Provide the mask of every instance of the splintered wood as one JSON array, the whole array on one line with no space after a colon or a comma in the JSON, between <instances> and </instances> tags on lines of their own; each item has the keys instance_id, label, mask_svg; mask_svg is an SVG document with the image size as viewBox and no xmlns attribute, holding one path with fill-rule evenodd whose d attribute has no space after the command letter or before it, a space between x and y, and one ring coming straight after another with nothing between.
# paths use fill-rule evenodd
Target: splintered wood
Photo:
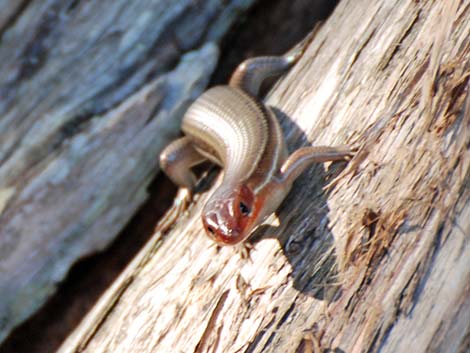
<instances>
[{"instance_id":1,"label":"splintered wood","mask_svg":"<svg viewBox=\"0 0 470 353\"><path fill-rule=\"evenodd\" d=\"M206 239L199 218L207 193L203 194L191 208L188 216L178 220L164 239L143 250L153 254L142 263L142 254L124 273L125 287L111 288L84 322L64 344L60 352L423 352L464 352L470 312L469 282L470 270L470 94L470 3L466 1L426 1L404 0L386 1L344 0L320 30L301 60L269 96L268 102L290 118L282 121L290 146L350 144L359 146L358 154L351 162L313 168L302 176L278 212L254 235L255 243L249 259L242 259L234 248L219 248Z\"/></svg>"}]
</instances>

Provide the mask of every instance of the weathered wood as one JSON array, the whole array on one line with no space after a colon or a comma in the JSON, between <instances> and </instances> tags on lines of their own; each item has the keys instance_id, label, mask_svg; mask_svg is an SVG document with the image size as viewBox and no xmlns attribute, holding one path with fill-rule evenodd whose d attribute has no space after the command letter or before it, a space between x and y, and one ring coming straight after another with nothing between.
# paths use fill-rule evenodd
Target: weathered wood
<instances>
[{"instance_id":1,"label":"weathered wood","mask_svg":"<svg viewBox=\"0 0 470 353\"><path fill-rule=\"evenodd\" d=\"M159 232L63 346L61 352L90 351L97 352L295 352L316 350L346 352L397 352L464 351L468 344L470 229L470 104L468 83L470 72L470 4L466 2L417 1L405 0L369 2L365 1L342 1L320 32L301 61L267 100L294 119L300 129L284 121L291 145L299 145L302 130L314 144L357 143L363 148L326 194L322 189L334 173L317 167L298 182L279 213L281 225L275 230L268 228L251 253L251 261L242 259L232 247L217 248L204 236L198 215L207 194L196 202L188 218L182 219L164 239Z\"/></svg>"},{"instance_id":2,"label":"weathered wood","mask_svg":"<svg viewBox=\"0 0 470 353\"><path fill-rule=\"evenodd\" d=\"M178 133L180 116L187 106L205 87L216 64L218 51L214 43L224 35L237 16L251 5L252 0L212 1L170 0L106 1L46 0L1 2L0 29L0 233L0 343L12 329L35 311L53 292L72 264L79 258L103 248L115 237L146 198L146 188L157 171L157 154Z\"/></svg>"},{"instance_id":3,"label":"weathered wood","mask_svg":"<svg viewBox=\"0 0 470 353\"><path fill-rule=\"evenodd\" d=\"M60 352L88 351L93 352L307 352L311 351L362 352L464 352L468 344L470 300L468 294L470 270L470 113L469 83L470 73L470 3L456 0L419 2L412 0L378 1L344 0L325 24L305 55L267 100L296 122L283 121L291 146L297 146L307 139L315 144L357 143L362 149L345 169L316 167L300 179L279 212L280 227L261 230L250 260L242 259L234 248L214 246L203 234L198 215L207 193L197 200L188 217L180 220L167 236L157 233L64 345Z\"/></svg>"}]
</instances>

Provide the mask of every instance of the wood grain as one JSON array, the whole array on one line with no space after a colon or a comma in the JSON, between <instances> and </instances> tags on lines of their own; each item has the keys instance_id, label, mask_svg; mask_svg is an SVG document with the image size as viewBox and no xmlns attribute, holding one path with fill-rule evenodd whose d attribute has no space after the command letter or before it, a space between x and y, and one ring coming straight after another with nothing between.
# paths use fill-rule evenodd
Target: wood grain
<instances>
[{"instance_id":1,"label":"wood grain","mask_svg":"<svg viewBox=\"0 0 470 353\"><path fill-rule=\"evenodd\" d=\"M157 155L164 146L179 133L179 121L188 104L203 91L217 62L218 49L215 43L224 35L237 16L247 9L253 1L151 1L147 0L123 1L30 0L1 2L0 30L0 342L16 326L37 310L53 292L77 259L103 249L115 238L147 197L147 187L157 172Z\"/></svg>"},{"instance_id":2,"label":"wood grain","mask_svg":"<svg viewBox=\"0 0 470 353\"><path fill-rule=\"evenodd\" d=\"M60 352L361 352L464 352L468 346L470 300L468 295L470 270L470 101L469 94L470 60L470 3L458 1L348 1L344 0L327 21L301 60L269 96L268 102L293 120L282 119L291 147L306 144L358 144L361 149L349 165L317 166L300 179L278 213L278 227L274 216L256 235L250 259L243 259L234 248L216 246L204 236L199 218L201 207L210 191L199 198L186 217L181 218L169 234L156 233L151 241L61 348Z\"/></svg>"}]
</instances>

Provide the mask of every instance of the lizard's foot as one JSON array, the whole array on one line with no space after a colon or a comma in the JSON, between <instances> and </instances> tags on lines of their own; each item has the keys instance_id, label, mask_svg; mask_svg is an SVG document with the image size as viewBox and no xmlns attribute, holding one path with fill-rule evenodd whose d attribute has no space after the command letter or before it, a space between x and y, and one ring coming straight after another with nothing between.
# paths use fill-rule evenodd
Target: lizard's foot
<instances>
[{"instance_id":1,"label":"lizard's foot","mask_svg":"<svg viewBox=\"0 0 470 353\"><path fill-rule=\"evenodd\" d=\"M155 231L163 233L170 229L182 215L186 215L189 205L192 200L192 193L189 189L185 188L180 188L176 196L173 204L171 208L166 212L157 225Z\"/></svg>"}]
</instances>

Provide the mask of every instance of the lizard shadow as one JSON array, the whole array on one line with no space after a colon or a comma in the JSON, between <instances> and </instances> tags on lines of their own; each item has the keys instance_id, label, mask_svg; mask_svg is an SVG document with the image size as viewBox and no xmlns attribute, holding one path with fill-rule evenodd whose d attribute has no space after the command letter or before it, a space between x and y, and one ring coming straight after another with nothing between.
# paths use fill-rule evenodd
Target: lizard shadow
<instances>
[{"instance_id":1,"label":"lizard shadow","mask_svg":"<svg viewBox=\"0 0 470 353\"><path fill-rule=\"evenodd\" d=\"M329 228L329 210L327 200L327 192L324 188L330 180L337 176L346 165L346 162L334 162L326 172L324 164L315 164L310 167L295 181L291 191L275 213L279 221L279 226L262 225L256 229L250 238L250 243L254 244L266 238L275 238L279 240L282 250L292 267L293 286L300 292L320 300L335 301L341 294L341 287L339 283L333 235ZM297 124L279 109L271 107L280 122L284 132L289 131L287 142L290 153L299 147L309 145L307 137ZM298 142L293 144L288 143L294 140Z\"/></svg>"},{"instance_id":2,"label":"lizard shadow","mask_svg":"<svg viewBox=\"0 0 470 353\"><path fill-rule=\"evenodd\" d=\"M319 300L334 301L341 296L341 287L338 280L337 261L335 253L334 239L329 227L329 212L327 200L328 193L324 189L328 182L340 173L347 163L343 162L334 162L326 172L324 164L315 164L305 170L303 174L295 181L291 191L275 213L280 225L276 226L264 224L258 227L249 238L248 242L253 246L264 239L273 238L278 239L284 254L292 267L293 286L296 290ZM288 131L287 145L290 153L300 147L311 144L303 131L286 113L275 107L270 106L280 123L284 133ZM196 168L197 174L201 176L195 190L196 195L209 190L214 184L220 168L207 162Z\"/></svg>"}]
</instances>

